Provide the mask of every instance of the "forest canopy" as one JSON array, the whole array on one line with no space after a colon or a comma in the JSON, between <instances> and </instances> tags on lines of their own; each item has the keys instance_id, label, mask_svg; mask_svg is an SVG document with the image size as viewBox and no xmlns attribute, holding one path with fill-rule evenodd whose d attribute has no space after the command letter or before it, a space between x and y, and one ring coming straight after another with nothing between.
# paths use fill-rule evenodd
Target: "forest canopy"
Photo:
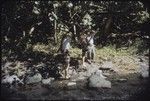
<instances>
[{"instance_id":1,"label":"forest canopy","mask_svg":"<svg viewBox=\"0 0 150 101\"><path fill-rule=\"evenodd\" d=\"M2 5L1 12L1 30L2 42L1 46L3 52L7 52L11 53L15 52L18 54L22 54L31 49L34 44L41 43L46 45L50 44L54 47L58 46L63 34L70 34L73 40L73 44L77 42L80 35L84 29L89 29L97 31L95 38L95 44L103 46L110 45L116 45L116 49L123 46L128 46L133 45L136 41L134 40L142 40L141 47L148 47L149 31L150 9L146 2L138 1L30 1L20 0L22 1L15 0L17 1L4 1Z\"/></svg>"}]
</instances>

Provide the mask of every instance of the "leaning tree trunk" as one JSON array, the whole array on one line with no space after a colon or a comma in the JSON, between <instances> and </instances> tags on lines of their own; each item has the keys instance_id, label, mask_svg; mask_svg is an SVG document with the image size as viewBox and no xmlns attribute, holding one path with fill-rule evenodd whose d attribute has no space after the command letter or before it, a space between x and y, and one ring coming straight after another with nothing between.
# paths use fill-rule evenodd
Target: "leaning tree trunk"
<instances>
[{"instance_id":1,"label":"leaning tree trunk","mask_svg":"<svg viewBox=\"0 0 150 101\"><path fill-rule=\"evenodd\" d=\"M55 19L54 24L54 39L55 45L57 42L57 37L56 33L57 21Z\"/></svg>"},{"instance_id":2,"label":"leaning tree trunk","mask_svg":"<svg viewBox=\"0 0 150 101\"><path fill-rule=\"evenodd\" d=\"M77 36L76 29L76 25L73 25L73 29L75 41L76 43L78 41Z\"/></svg>"},{"instance_id":3,"label":"leaning tree trunk","mask_svg":"<svg viewBox=\"0 0 150 101\"><path fill-rule=\"evenodd\" d=\"M57 44L57 35L56 35L57 23L56 18L54 21L54 43ZM56 13L56 9L54 5L53 4L54 10L55 15Z\"/></svg>"},{"instance_id":4,"label":"leaning tree trunk","mask_svg":"<svg viewBox=\"0 0 150 101\"><path fill-rule=\"evenodd\" d=\"M105 26L104 33L106 34L110 34L111 30L112 18L112 16L110 16L107 21Z\"/></svg>"},{"instance_id":5,"label":"leaning tree trunk","mask_svg":"<svg viewBox=\"0 0 150 101\"><path fill-rule=\"evenodd\" d=\"M106 24L104 30L104 36L103 37L104 39L108 39L107 41L105 40L104 44L105 46L108 41L110 39L107 38L109 37L107 36L109 36L111 32L111 29L112 25L111 27L112 23L112 16L110 16L106 22Z\"/></svg>"}]
</instances>

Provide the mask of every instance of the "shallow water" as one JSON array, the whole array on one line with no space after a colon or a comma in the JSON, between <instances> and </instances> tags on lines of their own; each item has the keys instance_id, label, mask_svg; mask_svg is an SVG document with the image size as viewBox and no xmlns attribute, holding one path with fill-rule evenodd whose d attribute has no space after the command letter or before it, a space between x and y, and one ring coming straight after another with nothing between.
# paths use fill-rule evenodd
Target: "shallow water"
<instances>
[{"instance_id":1,"label":"shallow water","mask_svg":"<svg viewBox=\"0 0 150 101\"><path fill-rule=\"evenodd\" d=\"M78 81L77 84L77 86L73 88L67 88L66 83L67 85L68 80L57 80L53 82L51 86L44 86L40 83L31 85L27 85L23 87L21 87L15 90L9 90L8 88L2 87L1 92L2 95L1 96L5 99L25 99L48 100L81 100L85 99L96 100L104 100L108 99L121 100L128 100L133 99L133 100L141 98L143 98L144 94L145 93L146 93L148 89L147 90L148 79L143 79L139 78L139 74L136 73L127 75L123 75L121 76L115 73L112 73L113 75L107 78L112 82L112 87L111 89L101 88L89 88L86 86L86 82L82 81ZM121 82L118 81L118 79L122 79L123 78L127 79L127 81ZM143 95L140 94L143 93Z\"/></svg>"}]
</instances>

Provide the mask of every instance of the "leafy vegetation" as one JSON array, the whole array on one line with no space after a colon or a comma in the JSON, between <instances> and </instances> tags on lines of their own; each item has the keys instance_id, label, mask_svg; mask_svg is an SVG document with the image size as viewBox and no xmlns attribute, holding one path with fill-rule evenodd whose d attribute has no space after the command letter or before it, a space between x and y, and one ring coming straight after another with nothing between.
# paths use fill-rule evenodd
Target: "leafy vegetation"
<instances>
[{"instance_id":1,"label":"leafy vegetation","mask_svg":"<svg viewBox=\"0 0 150 101\"><path fill-rule=\"evenodd\" d=\"M76 43L80 35L84 29L90 29L98 31L95 37L95 42L96 46L100 47L99 49L100 54L104 50L104 52L109 51L106 53L117 54L115 50L123 47L130 47L132 46L131 50L137 49L137 53L143 53L143 51L148 51L149 28L150 10L147 2L135 1L123 1L125 2L119 1L25 1L7 1L3 2L2 7L1 18L2 24L1 28L2 42L1 46L2 48L2 52L8 54L15 54L22 57L23 56L30 51L34 52L35 51L43 51L47 54L51 54L56 53L59 47L61 38L63 34L68 34L72 36L72 47L76 47ZM73 50L73 56L77 52L78 54L78 49ZM112 48L108 47L110 46L115 46ZM121 54L124 51L120 50ZM104 49L100 49L103 47Z\"/></svg>"}]
</instances>

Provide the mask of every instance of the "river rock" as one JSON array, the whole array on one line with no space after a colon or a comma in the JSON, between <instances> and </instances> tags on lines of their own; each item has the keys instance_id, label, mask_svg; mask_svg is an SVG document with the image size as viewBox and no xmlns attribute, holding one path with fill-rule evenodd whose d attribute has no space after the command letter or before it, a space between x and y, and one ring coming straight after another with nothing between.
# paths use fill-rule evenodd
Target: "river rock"
<instances>
[{"instance_id":1,"label":"river rock","mask_svg":"<svg viewBox=\"0 0 150 101\"><path fill-rule=\"evenodd\" d=\"M74 82L70 81L69 83L68 81L67 88L70 89L75 89L77 87L76 82Z\"/></svg>"},{"instance_id":2,"label":"river rock","mask_svg":"<svg viewBox=\"0 0 150 101\"><path fill-rule=\"evenodd\" d=\"M31 84L40 82L42 79L42 77L40 73L36 73L38 74L32 75L34 76L28 75L25 80L26 84Z\"/></svg>"},{"instance_id":3,"label":"river rock","mask_svg":"<svg viewBox=\"0 0 150 101\"><path fill-rule=\"evenodd\" d=\"M84 75L79 75L78 76L77 75L75 79L75 77L70 79L72 80L70 81L82 81L87 79L88 78Z\"/></svg>"},{"instance_id":4,"label":"river rock","mask_svg":"<svg viewBox=\"0 0 150 101\"><path fill-rule=\"evenodd\" d=\"M68 82L67 86L72 86L76 85L76 82Z\"/></svg>"},{"instance_id":5,"label":"river rock","mask_svg":"<svg viewBox=\"0 0 150 101\"><path fill-rule=\"evenodd\" d=\"M149 66L145 63L141 63L140 65L139 72L142 78L148 78L149 76Z\"/></svg>"},{"instance_id":6,"label":"river rock","mask_svg":"<svg viewBox=\"0 0 150 101\"><path fill-rule=\"evenodd\" d=\"M51 83L54 79L55 78L51 78L51 77L47 79L43 79L42 82L42 84L46 85L50 85Z\"/></svg>"},{"instance_id":7,"label":"river rock","mask_svg":"<svg viewBox=\"0 0 150 101\"><path fill-rule=\"evenodd\" d=\"M6 75L6 76L2 78L2 82L3 84L7 83L12 84L15 78L17 81L19 78L15 75L11 75L13 76Z\"/></svg>"},{"instance_id":8,"label":"river rock","mask_svg":"<svg viewBox=\"0 0 150 101\"><path fill-rule=\"evenodd\" d=\"M121 83L126 82L127 82L127 79L123 78L116 80Z\"/></svg>"},{"instance_id":9,"label":"river rock","mask_svg":"<svg viewBox=\"0 0 150 101\"><path fill-rule=\"evenodd\" d=\"M23 84L22 80L21 80L15 75L13 75L9 76L11 75L7 75L3 77L2 80L2 84L7 84L11 85L15 82L17 82Z\"/></svg>"},{"instance_id":10,"label":"river rock","mask_svg":"<svg viewBox=\"0 0 150 101\"><path fill-rule=\"evenodd\" d=\"M149 72L147 70L146 72L142 72L141 76L144 78L148 78L149 76Z\"/></svg>"},{"instance_id":11,"label":"river rock","mask_svg":"<svg viewBox=\"0 0 150 101\"><path fill-rule=\"evenodd\" d=\"M102 70L98 70L94 73L97 75L101 77L102 78L108 78L104 76L102 72Z\"/></svg>"},{"instance_id":12,"label":"river rock","mask_svg":"<svg viewBox=\"0 0 150 101\"><path fill-rule=\"evenodd\" d=\"M102 72L99 71L90 76L89 81L89 87L94 87L98 88L96 87L101 88L99 87L106 88L111 88L111 82L107 80L106 81L104 76L101 75L103 74L99 74Z\"/></svg>"}]
</instances>

